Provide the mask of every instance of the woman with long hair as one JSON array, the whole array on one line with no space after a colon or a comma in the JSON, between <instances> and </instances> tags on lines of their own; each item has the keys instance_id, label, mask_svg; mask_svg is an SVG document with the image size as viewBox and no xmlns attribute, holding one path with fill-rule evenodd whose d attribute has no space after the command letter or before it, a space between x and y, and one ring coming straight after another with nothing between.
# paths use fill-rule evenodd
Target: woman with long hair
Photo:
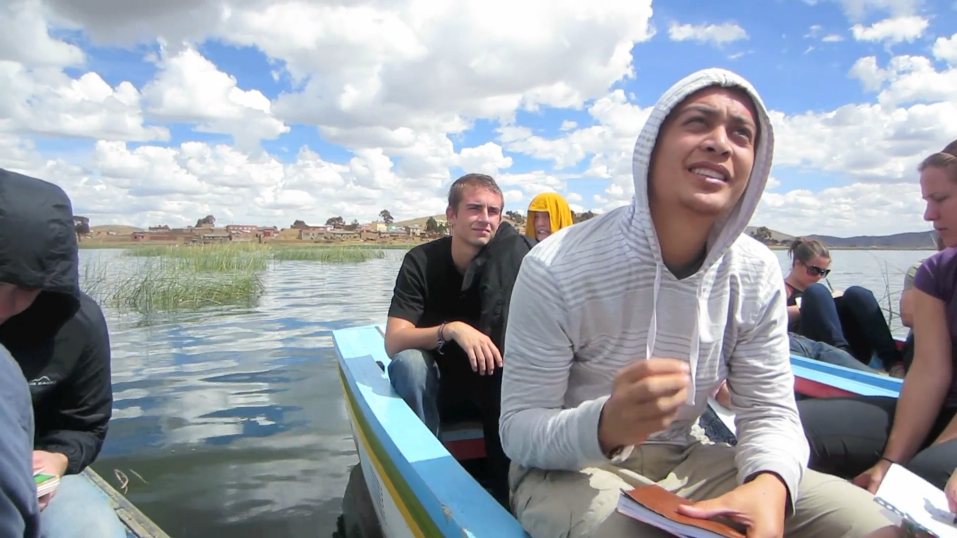
<instances>
[{"instance_id":1,"label":"woman with long hair","mask_svg":"<svg viewBox=\"0 0 957 538\"><path fill-rule=\"evenodd\" d=\"M954 344L957 340L957 141L942 151L928 157L919 165L921 193L926 203L924 219L932 222L946 248L923 261L915 276L913 295L913 324L915 347L913 363L904 380L899 398L869 396L810 399L799 402L799 411L811 449L810 468L852 479L856 484L875 492L892 463L903 465L941 489L945 486L957 463L957 351Z\"/></svg>"}]
</instances>

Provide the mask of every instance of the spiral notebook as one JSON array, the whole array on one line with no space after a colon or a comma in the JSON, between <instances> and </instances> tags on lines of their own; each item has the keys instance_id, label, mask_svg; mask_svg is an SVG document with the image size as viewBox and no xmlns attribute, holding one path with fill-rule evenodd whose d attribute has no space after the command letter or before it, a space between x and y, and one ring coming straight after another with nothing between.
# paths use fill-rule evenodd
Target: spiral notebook
<instances>
[{"instance_id":1,"label":"spiral notebook","mask_svg":"<svg viewBox=\"0 0 957 538\"><path fill-rule=\"evenodd\" d=\"M957 517L950 512L945 493L928 482L900 465L892 464L885 475L875 496L875 501L885 508L896 514L913 526L937 538L957 538Z\"/></svg>"}]
</instances>

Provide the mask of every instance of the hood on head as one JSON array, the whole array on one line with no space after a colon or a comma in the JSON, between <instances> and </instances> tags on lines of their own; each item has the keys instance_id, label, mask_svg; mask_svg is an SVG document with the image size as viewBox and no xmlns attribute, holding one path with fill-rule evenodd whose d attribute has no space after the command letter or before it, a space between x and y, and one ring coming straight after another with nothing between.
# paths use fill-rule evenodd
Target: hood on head
<instances>
[{"instance_id":1,"label":"hood on head","mask_svg":"<svg viewBox=\"0 0 957 538\"><path fill-rule=\"evenodd\" d=\"M64 322L75 314L79 306L78 248L70 199L61 188L51 183L20 174L0 169L0 267L0 281L42 291L28 309L0 325L0 342L19 341L52 335Z\"/></svg>"},{"instance_id":2,"label":"hood on head","mask_svg":"<svg viewBox=\"0 0 957 538\"><path fill-rule=\"evenodd\" d=\"M639 225L642 220L651 224L648 192L651 157L656 144L660 128L673 109L690 95L707 87L716 86L741 89L750 97L757 113L759 134L755 150L753 167L745 190L735 206L717 220L707 242L707 254L702 269L706 268L722 255L746 228L756 209L767 183L772 162L774 140L772 128L765 105L756 91L749 82L735 73L724 69L712 68L695 72L676 83L663 94L655 105L638 138L633 152L633 176L635 192L633 203L634 212L633 221L644 233L646 238L654 247L658 263L662 263L660 249L653 226Z\"/></svg>"},{"instance_id":3,"label":"hood on head","mask_svg":"<svg viewBox=\"0 0 957 538\"><path fill-rule=\"evenodd\" d=\"M574 223L570 207L567 202L560 194L553 192L546 192L538 195L532 200L528 208L528 212L537 211L549 212L551 233L555 233L561 229L570 226ZM527 236L534 239L536 238L533 219L530 214L527 214L525 231Z\"/></svg>"}]
</instances>

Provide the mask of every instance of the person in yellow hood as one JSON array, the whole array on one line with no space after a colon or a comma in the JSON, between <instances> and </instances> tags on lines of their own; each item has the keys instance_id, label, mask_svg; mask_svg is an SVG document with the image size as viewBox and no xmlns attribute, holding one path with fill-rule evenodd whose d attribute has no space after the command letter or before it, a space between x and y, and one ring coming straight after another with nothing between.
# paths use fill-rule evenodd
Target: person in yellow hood
<instances>
[{"instance_id":1,"label":"person in yellow hood","mask_svg":"<svg viewBox=\"0 0 957 538\"><path fill-rule=\"evenodd\" d=\"M536 240L541 241L561 229L570 226L574 223L571 210L567 202L560 194L553 192L545 192L536 196L529 205L525 231L526 235Z\"/></svg>"}]
</instances>

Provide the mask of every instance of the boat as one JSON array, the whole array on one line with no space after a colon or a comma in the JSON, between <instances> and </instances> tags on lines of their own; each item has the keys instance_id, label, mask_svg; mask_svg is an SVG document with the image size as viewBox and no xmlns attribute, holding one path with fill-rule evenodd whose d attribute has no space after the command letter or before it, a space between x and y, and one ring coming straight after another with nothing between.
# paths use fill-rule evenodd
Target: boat
<instances>
[{"instance_id":1,"label":"boat","mask_svg":"<svg viewBox=\"0 0 957 538\"><path fill-rule=\"evenodd\" d=\"M124 496L114 488L90 467L86 467L79 475L90 482L107 496L118 518L125 528L127 538L169 538L168 534L161 529L138 509Z\"/></svg>"},{"instance_id":2,"label":"boat","mask_svg":"<svg viewBox=\"0 0 957 538\"><path fill-rule=\"evenodd\" d=\"M401 537L476 537L519 538L528 536L516 519L482 486L481 462L485 454L481 425L476 422L443 424L439 439L433 435L392 388L387 372L389 361L384 344L384 326L371 325L333 331L341 384L359 461L358 470L372 506L366 513L378 520L377 530L368 536ZM792 355L791 362L795 377L795 390L798 397L823 397L853 394L897 396L902 380L854 370ZM733 414L710 399L710 410L734 433Z\"/></svg>"}]
</instances>

